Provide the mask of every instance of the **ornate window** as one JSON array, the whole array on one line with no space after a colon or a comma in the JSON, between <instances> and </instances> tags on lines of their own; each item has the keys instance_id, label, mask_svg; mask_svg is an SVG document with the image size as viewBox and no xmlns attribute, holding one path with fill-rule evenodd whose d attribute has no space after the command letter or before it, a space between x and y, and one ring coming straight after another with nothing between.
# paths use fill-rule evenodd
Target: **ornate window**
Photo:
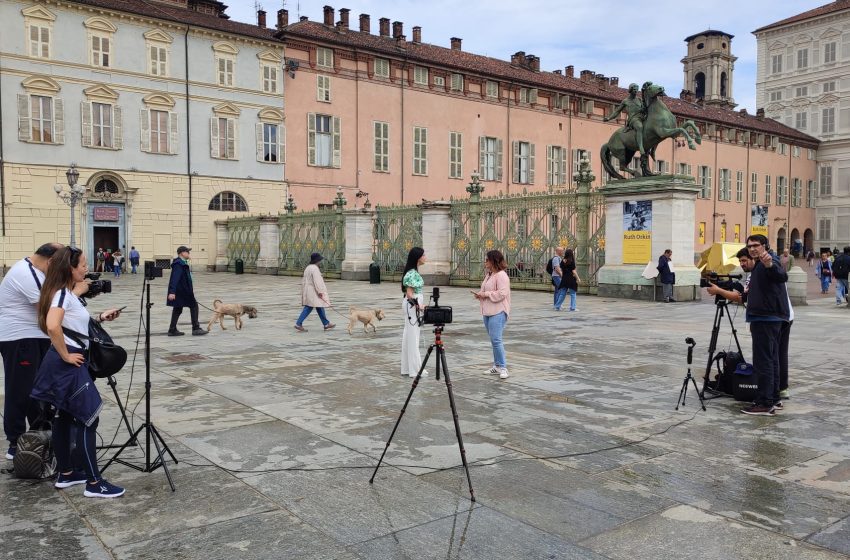
<instances>
[{"instance_id":1,"label":"ornate window","mask_svg":"<svg viewBox=\"0 0 850 560\"><path fill-rule=\"evenodd\" d=\"M146 48L148 56L148 63L147 70L150 75L165 77L169 75L169 65L170 47L173 42L173 38L169 35L159 30L151 30L144 34L146 41Z\"/></svg>"},{"instance_id":2,"label":"ornate window","mask_svg":"<svg viewBox=\"0 0 850 560\"><path fill-rule=\"evenodd\" d=\"M163 94L150 94L143 99L146 107L140 110L140 151L157 154L177 154L179 142L178 129L178 115L173 110L175 102L170 96Z\"/></svg>"},{"instance_id":3,"label":"ornate window","mask_svg":"<svg viewBox=\"0 0 850 560\"><path fill-rule=\"evenodd\" d=\"M238 143L238 123L240 112L237 107L229 103L224 103L212 109L215 115L210 119L211 152L210 157L218 159L229 159L233 160L238 159L237 153Z\"/></svg>"},{"instance_id":4,"label":"ornate window","mask_svg":"<svg viewBox=\"0 0 850 560\"><path fill-rule=\"evenodd\" d=\"M113 181L109 179L100 179L96 184L94 188L94 194L97 196L111 196L113 197L119 195L119 188L117 184Z\"/></svg>"},{"instance_id":5,"label":"ornate window","mask_svg":"<svg viewBox=\"0 0 850 560\"><path fill-rule=\"evenodd\" d=\"M217 194L211 199L207 210L214 211L248 212L248 207L246 202L242 196L232 191L224 191Z\"/></svg>"},{"instance_id":6,"label":"ornate window","mask_svg":"<svg viewBox=\"0 0 850 560\"><path fill-rule=\"evenodd\" d=\"M114 43L113 38L117 28L109 21L101 17L93 17L86 20L84 24L87 29L87 35L89 47L89 61L93 66L106 68L114 66L112 56Z\"/></svg>"},{"instance_id":7,"label":"ornate window","mask_svg":"<svg viewBox=\"0 0 850 560\"><path fill-rule=\"evenodd\" d=\"M116 105L118 94L108 86L100 85L87 88L84 92L86 100L81 103L81 121L82 145L86 147L121 149L123 145L122 133L123 123L121 108Z\"/></svg>"},{"instance_id":8,"label":"ornate window","mask_svg":"<svg viewBox=\"0 0 850 560\"><path fill-rule=\"evenodd\" d=\"M285 128L283 124L284 118L282 112L276 109L269 108L259 111L259 115L260 122L256 123L256 153L257 161L268 163L283 163L285 160Z\"/></svg>"},{"instance_id":9,"label":"ornate window","mask_svg":"<svg viewBox=\"0 0 850 560\"><path fill-rule=\"evenodd\" d=\"M308 166L340 168L341 164L341 117L312 113L308 113Z\"/></svg>"},{"instance_id":10,"label":"ornate window","mask_svg":"<svg viewBox=\"0 0 850 560\"><path fill-rule=\"evenodd\" d=\"M52 54L52 42L53 28L56 17L53 13L41 6L36 5L22 10L24 16L27 46L27 53L30 57L49 59Z\"/></svg>"},{"instance_id":11,"label":"ornate window","mask_svg":"<svg viewBox=\"0 0 850 560\"><path fill-rule=\"evenodd\" d=\"M219 86L230 87L234 87L234 78L236 57L239 51L235 46L227 42L221 41L215 43L212 47L215 54L215 68L217 80L216 82Z\"/></svg>"},{"instance_id":12,"label":"ornate window","mask_svg":"<svg viewBox=\"0 0 850 560\"><path fill-rule=\"evenodd\" d=\"M282 63L282 57L274 51L269 50L258 54L260 69L260 83L263 92L268 93L275 94L280 91L280 70Z\"/></svg>"},{"instance_id":13,"label":"ornate window","mask_svg":"<svg viewBox=\"0 0 850 560\"><path fill-rule=\"evenodd\" d=\"M18 115L18 139L23 142L28 142L48 144L64 144L64 107L63 100L57 96L60 89L59 84L51 78L45 77L29 77L22 82L22 86L27 93L17 95Z\"/></svg>"}]
</instances>

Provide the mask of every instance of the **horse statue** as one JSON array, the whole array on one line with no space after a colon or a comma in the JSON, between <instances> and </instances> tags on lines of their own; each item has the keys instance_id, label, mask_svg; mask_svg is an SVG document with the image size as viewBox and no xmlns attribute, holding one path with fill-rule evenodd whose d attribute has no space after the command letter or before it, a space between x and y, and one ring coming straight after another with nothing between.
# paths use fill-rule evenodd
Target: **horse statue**
<instances>
[{"instance_id":1,"label":"horse statue","mask_svg":"<svg viewBox=\"0 0 850 560\"><path fill-rule=\"evenodd\" d=\"M642 88L643 102L647 110L642 129L642 143L645 150L640 156L641 176L657 175L649 169L649 157L655 158L656 147L665 139L684 136L690 149L695 150L697 144L701 144L701 134L692 120L685 121L681 127L677 127L676 118L660 98L665 94L662 86L646 82ZM602 145L601 150L602 165L612 178L624 179L625 177L618 172L611 163L610 159L613 155L619 162L620 171L626 172L635 177L639 175L628 167L638 149L638 144L635 137L636 131L630 127L623 127L614 132L607 143ZM693 137L688 131L692 131Z\"/></svg>"}]
</instances>

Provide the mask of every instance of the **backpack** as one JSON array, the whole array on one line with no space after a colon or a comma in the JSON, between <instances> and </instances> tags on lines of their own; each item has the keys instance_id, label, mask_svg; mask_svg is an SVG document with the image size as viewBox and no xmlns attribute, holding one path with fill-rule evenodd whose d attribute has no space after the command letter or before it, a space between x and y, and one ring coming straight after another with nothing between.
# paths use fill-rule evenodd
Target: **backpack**
<instances>
[{"instance_id":1,"label":"backpack","mask_svg":"<svg viewBox=\"0 0 850 560\"><path fill-rule=\"evenodd\" d=\"M832 267L833 271L833 275L837 278L842 279L847 279L850 272L850 257L849 257L843 255L838 258L834 262Z\"/></svg>"},{"instance_id":2,"label":"backpack","mask_svg":"<svg viewBox=\"0 0 850 560\"><path fill-rule=\"evenodd\" d=\"M547 274L552 275L553 271L553 263L554 257L553 257L547 262L545 270Z\"/></svg>"},{"instance_id":3,"label":"backpack","mask_svg":"<svg viewBox=\"0 0 850 560\"><path fill-rule=\"evenodd\" d=\"M52 407L45 404L40 419L32 425L30 430L20 436L17 441L17 451L13 460L13 473L17 478L26 479L40 479L51 478L55 475L57 466L51 439L51 423L43 419L53 411Z\"/></svg>"}]
</instances>

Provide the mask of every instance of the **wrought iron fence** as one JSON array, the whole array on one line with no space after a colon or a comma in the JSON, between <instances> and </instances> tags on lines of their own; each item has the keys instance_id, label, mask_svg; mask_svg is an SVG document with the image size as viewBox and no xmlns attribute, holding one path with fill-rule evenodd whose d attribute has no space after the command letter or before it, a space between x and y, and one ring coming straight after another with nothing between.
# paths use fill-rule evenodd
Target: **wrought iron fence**
<instances>
[{"instance_id":1,"label":"wrought iron fence","mask_svg":"<svg viewBox=\"0 0 850 560\"><path fill-rule=\"evenodd\" d=\"M255 272L257 259L260 251L260 242L259 238L260 224L258 217L247 217L245 218L232 218L227 221L228 239L226 254L228 261L227 270L231 272L235 271L235 263L237 259L242 259L245 272Z\"/></svg>"},{"instance_id":2,"label":"wrought iron fence","mask_svg":"<svg viewBox=\"0 0 850 560\"><path fill-rule=\"evenodd\" d=\"M389 280L400 280L406 261L408 253L413 246L422 246L422 208L418 206L376 206L373 234L374 244L374 252L373 261L381 267L382 278Z\"/></svg>"},{"instance_id":3,"label":"wrought iron fence","mask_svg":"<svg viewBox=\"0 0 850 560\"><path fill-rule=\"evenodd\" d=\"M279 217L279 255L278 273L288 275L300 275L309 263L311 254L315 252L320 253L325 258L321 267L325 277L340 278L341 266L345 256L345 228L344 217L341 212L334 209L323 209L316 211L284 214Z\"/></svg>"}]
</instances>

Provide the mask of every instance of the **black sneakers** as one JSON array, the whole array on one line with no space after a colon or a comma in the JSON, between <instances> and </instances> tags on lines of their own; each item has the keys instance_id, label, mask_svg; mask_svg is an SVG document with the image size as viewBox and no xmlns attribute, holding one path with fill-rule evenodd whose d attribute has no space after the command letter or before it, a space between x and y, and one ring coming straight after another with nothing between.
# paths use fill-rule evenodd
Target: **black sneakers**
<instances>
[{"instance_id":1,"label":"black sneakers","mask_svg":"<svg viewBox=\"0 0 850 560\"><path fill-rule=\"evenodd\" d=\"M771 416L775 416L775 412L774 407L770 407L757 405L752 405L752 406L745 408L741 410L742 413L750 415Z\"/></svg>"},{"instance_id":2,"label":"black sneakers","mask_svg":"<svg viewBox=\"0 0 850 560\"><path fill-rule=\"evenodd\" d=\"M202 328L198 327L199 328L193 328L192 333L193 336L202 336L208 334L208 333L209 332Z\"/></svg>"},{"instance_id":3,"label":"black sneakers","mask_svg":"<svg viewBox=\"0 0 850 560\"><path fill-rule=\"evenodd\" d=\"M185 333L176 329L170 329L168 332L168 336L181 336L185 334Z\"/></svg>"}]
</instances>

